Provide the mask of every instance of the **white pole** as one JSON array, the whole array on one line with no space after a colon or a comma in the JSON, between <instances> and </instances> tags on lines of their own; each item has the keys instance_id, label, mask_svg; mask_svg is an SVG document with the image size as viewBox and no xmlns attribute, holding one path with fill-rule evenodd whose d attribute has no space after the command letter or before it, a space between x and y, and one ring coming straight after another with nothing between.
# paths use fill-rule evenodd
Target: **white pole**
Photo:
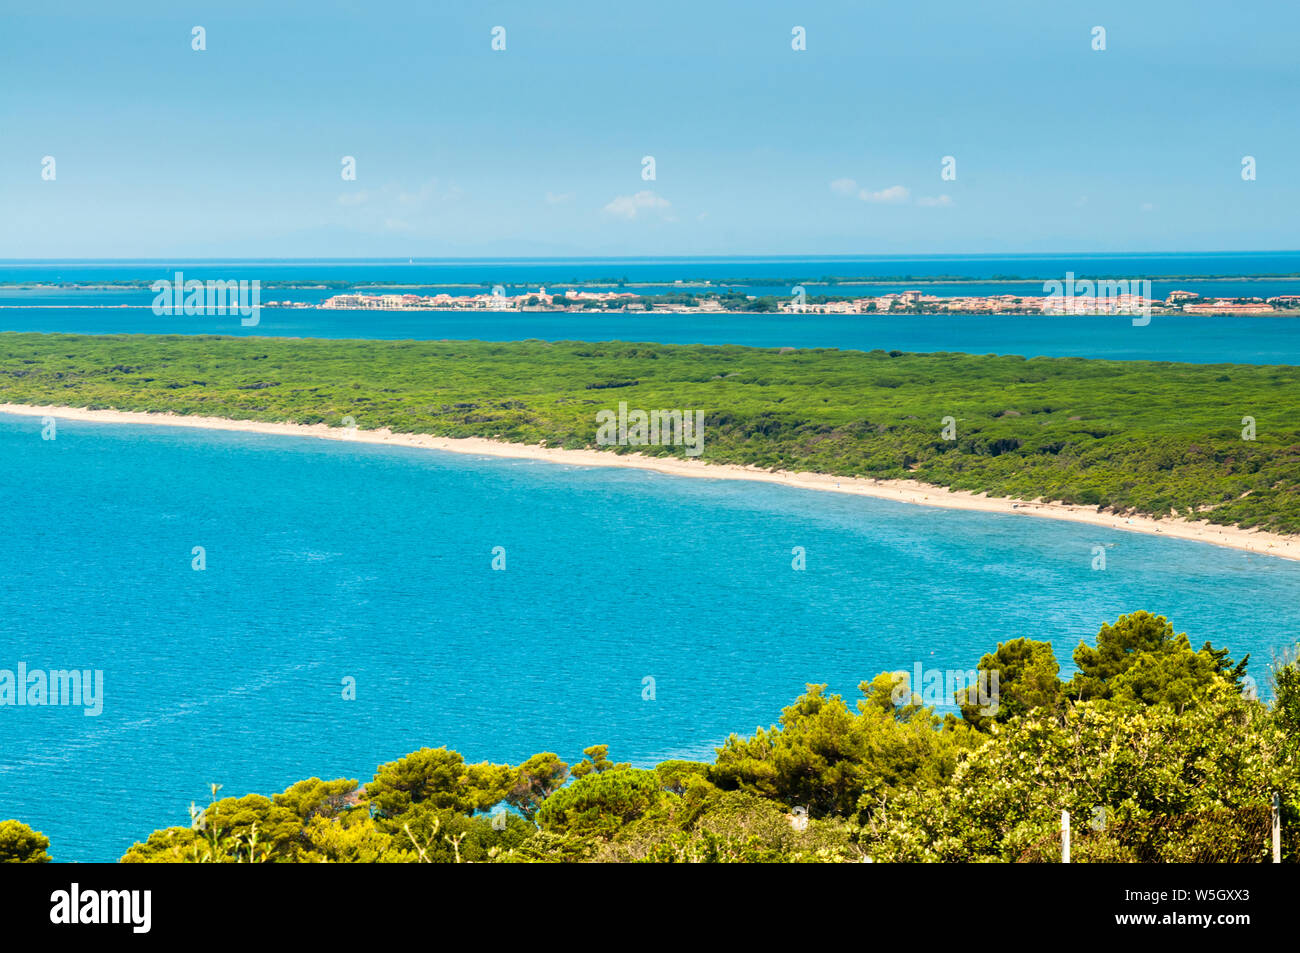
<instances>
[{"instance_id":1,"label":"white pole","mask_svg":"<svg viewBox=\"0 0 1300 953\"><path fill-rule=\"evenodd\" d=\"M1070 816L1068 810L1063 809L1061 816L1062 863L1070 863L1071 840L1070 825Z\"/></svg>"},{"instance_id":2,"label":"white pole","mask_svg":"<svg viewBox=\"0 0 1300 953\"><path fill-rule=\"evenodd\" d=\"M1272 807L1272 858L1274 863L1281 863L1281 825L1280 796L1278 792L1274 792Z\"/></svg>"}]
</instances>

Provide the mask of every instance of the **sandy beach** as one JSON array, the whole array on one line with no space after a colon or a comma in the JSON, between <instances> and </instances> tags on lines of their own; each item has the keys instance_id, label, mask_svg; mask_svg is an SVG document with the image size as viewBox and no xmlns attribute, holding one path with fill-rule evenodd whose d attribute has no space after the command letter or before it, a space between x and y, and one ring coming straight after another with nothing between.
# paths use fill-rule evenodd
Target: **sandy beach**
<instances>
[{"instance_id":1,"label":"sandy beach","mask_svg":"<svg viewBox=\"0 0 1300 953\"><path fill-rule=\"evenodd\" d=\"M1094 507L1039 500L1017 500L948 489L915 481L841 477L816 473L779 471L677 458L663 458L590 449L572 450L517 444L481 438L457 438L395 433L385 429L372 430L254 421L186 415L7 404L0 404L0 413L100 423L160 425L291 436L301 436L489 456L527 459L577 466L599 466L643 469L676 476L769 482L798 488L861 495L926 506L1011 514L1072 521L1115 530L1145 533L1206 543L1264 555L1300 560L1300 536L1287 536L1179 518L1162 519L1101 513Z\"/></svg>"}]
</instances>

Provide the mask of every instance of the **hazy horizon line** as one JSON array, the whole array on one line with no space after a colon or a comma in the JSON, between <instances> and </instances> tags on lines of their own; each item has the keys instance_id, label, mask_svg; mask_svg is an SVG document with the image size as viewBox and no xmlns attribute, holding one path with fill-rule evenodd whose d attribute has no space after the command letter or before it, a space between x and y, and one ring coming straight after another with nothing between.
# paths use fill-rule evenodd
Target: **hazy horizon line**
<instances>
[{"instance_id":1,"label":"hazy horizon line","mask_svg":"<svg viewBox=\"0 0 1300 953\"><path fill-rule=\"evenodd\" d=\"M189 262L393 263L405 263L546 262L719 261L819 261L830 260L859 261L1063 258L1099 259L1110 258L1140 258L1178 256L1229 257L1253 255L1300 255L1300 248L1216 251L1208 250L1179 250L1116 252L1030 252L908 253L769 254L738 253L729 255L624 255L612 256L590 255L556 256L353 256L328 257L308 256L214 256L136 257L0 258L0 265L79 264L104 263L108 264Z\"/></svg>"}]
</instances>

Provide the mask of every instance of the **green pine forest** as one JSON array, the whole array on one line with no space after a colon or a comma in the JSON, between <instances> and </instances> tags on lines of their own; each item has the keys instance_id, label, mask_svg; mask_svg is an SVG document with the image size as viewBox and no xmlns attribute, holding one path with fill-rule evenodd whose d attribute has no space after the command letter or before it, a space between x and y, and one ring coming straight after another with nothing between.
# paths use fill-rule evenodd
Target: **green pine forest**
<instances>
[{"instance_id":1,"label":"green pine forest","mask_svg":"<svg viewBox=\"0 0 1300 953\"><path fill-rule=\"evenodd\" d=\"M350 416L358 427L580 448L595 445L596 411L618 407L704 411L704 461L862 477L905 478L998 496L1054 500L1155 516L1180 515L1288 534L1300 532L1300 368L933 353L568 342L384 341L129 335L101 336L5 333L0 334L0 402L199 414L253 420L341 425ZM683 448L649 446L642 453L683 455ZM941 432L944 417L955 420L955 439L945 440ZM1246 439L1247 416L1253 421L1253 439Z\"/></svg>"}]
</instances>

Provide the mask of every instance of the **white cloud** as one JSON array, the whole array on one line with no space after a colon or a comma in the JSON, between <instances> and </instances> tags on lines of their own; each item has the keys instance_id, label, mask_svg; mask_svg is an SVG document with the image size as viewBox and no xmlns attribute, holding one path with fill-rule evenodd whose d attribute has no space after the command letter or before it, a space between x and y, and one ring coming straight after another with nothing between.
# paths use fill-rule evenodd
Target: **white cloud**
<instances>
[{"instance_id":1,"label":"white cloud","mask_svg":"<svg viewBox=\"0 0 1300 953\"><path fill-rule=\"evenodd\" d=\"M926 196L918 197L917 201L917 205L923 207L947 207L953 204L951 197L946 194L932 197Z\"/></svg>"},{"instance_id":2,"label":"white cloud","mask_svg":"<svg viewBox=\"0 0 1300 953\"><path fill-rule=\"evenodd\" d=\"M865 188L859 192L859 198L870 203L899 203L906 202L910 196L910 192L905 186L895 185L876 192L868 192Z\"/></svg>"},{"instance_id":3,"label":"white cloud","mask_svg":"<svg viewBox=\"0 0 1300 953\"><path fill-rule=\"evenodd\" d=\"M830 183L831 190L839 195L855 197L865 202L877 204L895 204L907 202L910 198L910 191L902 185L891 186L874 192L862 187L852 178L839 178Z\"/></svg>"},{"instance_id":4,"label":"white cloud","mask_svg":"<svg viewBox=\"0 0 1300 953\"><path fill-rule=\"evenodd\" d=\"M618 196L609 202L603 209L605 213L629 220L634 220L642 211L656 210L663 214L671 207L671 203L650 190L643 190L632 195Z\"/></svg>"},{"instance_id":5,"label":"white cloud","mask_svg":"<svg viewBox=\"0 0 1300 953\"><path fill-rule=\"evenodd\" d=\"M547 191L544 197L547 204L554 205L564 204L573 201L576 196L574 192L556 193Z\"/></svg>"}]
</instances>

